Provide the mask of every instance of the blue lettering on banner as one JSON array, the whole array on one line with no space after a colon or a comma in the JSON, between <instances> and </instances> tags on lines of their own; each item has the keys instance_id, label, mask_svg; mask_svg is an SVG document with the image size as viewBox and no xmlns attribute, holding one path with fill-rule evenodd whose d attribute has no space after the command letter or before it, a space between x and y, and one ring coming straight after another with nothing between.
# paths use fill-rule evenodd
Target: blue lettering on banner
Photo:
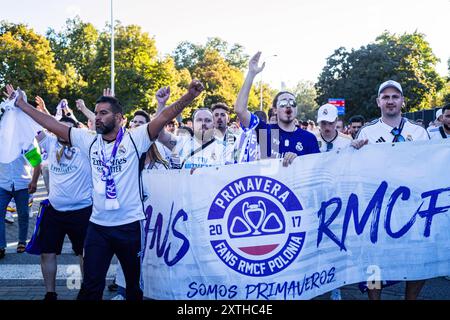
<instances>
[{"instance_id":1,"label":"blue lettering on banner","mask_svg":"<svg viewBox=\"0 0 450 320\"><path fill-rule=\"evenodd\" d=\"M342 200L336 197L322 203L321 207L318 212L319 221L317 243L318 248L325 235L332 240L340 249L346 251L345 242L351 219L353 216L353 224L356 234L361 235L368 227L367 226L370 220L370 239L373 244L377 243L382 205L388 188L388 183L383 181L380 185L367 206L360 219L359 214L358 196L353 193L349 196L348 202L345 210L341 238L332 231L330 227L342 211ZM395 239L400 238L406 234L416 222L418 216L425 219L425 224L423 236L429 238L431 231L431 227L434 215L445 213L450 209L450 203L446 206L438 207L437 202L439 195L450 192L450 188L445 188L428 191L421 194L422 200L430 197L428 208L422 209L425 202L424 200L417 210L406 224L397 231L392 230L391 221L395 205L399 202L399 198L403 201L409 200L411 192L409 188L405 186L399 186L392 194L387 204L385 217L383 226L388 236ZM327 210L333 211L327 219Z\"/></svg>"},{"instance_id":2,"label":"blue lettering on banner","mask_svg":"<svg viewBox=\"0 0 450 320\"><path fill-rule=\"evenodd\" d=\"M167 226L164 234L164 238L161 240L162 232L163 234L164 216L160 213L158 213L155 223L152 229L150 229L153 213L153 208L150 204L146 210L146 214L147 218L144 230L145 234L145 239L144 248L148 247L147 246L148 237L151 233L151 239L148 248L149 250L156 249L156 254L159 258L164 257L164 261L167 266L173 266L183 258L188 251L190 246L189 241L181 232L175 228L179 221L187 221L188 217L187 213L183 210L179 210L172 221L174 204L172 203L171 209L167 223ZM175 239L182 240L178 250L172 257L171 254L172 242L168 242L169 236L172 234Z\"/></svg>"},{"instance_id":3,"label":"blue lettering on banner","mask_svg":"<svg viewBox=\"0 0 450 320\"><path fill-rule=\"evenodd\" d=\"M221 190L213 201L208 214L208 227L211 246L223 263L235 271L244 275L255 277L262 277L278 273L290 265L299 256L305 241L305 232L301 232L301 212L303 208L295 195L288 187L276 180L268 177L258 176L249 176L233 181Z\"/></svg>"},{"instance_id":4,"label":"blue lettering on banner","mask_svg":"<svg viewBox=\"0 0 450 320\"><path fill-rule=\"evenodd\" d=\"M334 267L320 272L316 272L310 275L305 275L299 280L280 282L261 282L254 284L248 284L244 287L240 287L236 284L230 284L226 285L222 284L200 283L194 281L189 284L186 296L189 299L197 298L198 299L234 299L239 293L239 297L244 297L248 300L260 300L281 299L285 300L290 299L298 299L305 293L312 290L316 290L335 282L336 269Z\"/></svg>"}]
</instances>

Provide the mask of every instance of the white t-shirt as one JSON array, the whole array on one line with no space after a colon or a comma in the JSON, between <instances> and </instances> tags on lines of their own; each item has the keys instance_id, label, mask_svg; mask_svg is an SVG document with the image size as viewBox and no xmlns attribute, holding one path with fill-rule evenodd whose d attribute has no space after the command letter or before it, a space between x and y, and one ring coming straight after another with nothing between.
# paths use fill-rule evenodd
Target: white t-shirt
<instances>
[{"instance_id":1,"label":"white t-shirt","mask_svg":"<svg viewBox=\"0 0 450 320\"><path fill-rule=\"evenodd\" d=\"M90 221L96 224L104 226L116 226L128 224L136 221L145 219L140 193L139 186L139 156L144 153L148 150L153 142L150 139L147 132L147 125L144 125L125 133L119 147L111 169L116 187L117 196L120 206L118 210L105 210L105 202L106 196L93 191L93 212L91 216ZM101 135L97 135L95 132L72 128L70 132L71 144L79 148L89 156L91 165L93 185L98 184L102 176L101 153L100 143ZM108 143L105 142L106 156L110 158L115 141ZM132 138L140 155L137 155L136 150L130 137Z\"/></svg>"},{"instance_id":2,"label":"white t-shirt","mask_svg":"<svg viewBox=\"0 0 450 320\"><path fill-rule=\"evenodd\" d=\"M431 139L444 139L444 138L441 133L441 127L434 127L436 128L432 128L429 130L428 131ZM445 130L443 131L447 138L449 138L450 136L450 134L446 133Z\"/></svg>"},{"instance_id":3,"label":"white t-shirt","mask_svg":"<svg viewBox=\"0 0 450 320\"><path fill-rule=\"evenodd\" d=\"M394 136L391 132L394 128L390 126L383 122L381 118L380 118L367 124L360 129L355 139L368 139L370 144L377 143L383 143L385 142L392 143L394 139ZM403 118L404 124L401 134L406 141L412 141L429 140L429 136L426 130L421 126L412 122L405 118Z\"/></svg>"},{"instance_id":4,"label":"white t-shirt","mask_svg":"<svg viewBox=\"0 0 450 320\"><path fill-rule=\"evenodd\" d=\"M171 164L175 169L179 164L183 169L202 168L200 167L218 166L232 163L233 147L235 146L228 145L225 143L216 139L206 147L196 152L194 155L190 156L192 152L200 148L202 145L194 138L183 136L178 136L176 139L177 143L172 152Z\"/></svg>"},{"instance_id":5,"label":"white t-shirt","mask_svg":"<svg viewBox=\"0 0 450 320\"><path fill-rule=\"evenodd\" d=\"M40 147L45 149L48 154L48 162L50 189L49 196L49 201L56 210L61 211L71 211L81 209L92 205L92 183L90 163L88 158L81 152L79 148L73 147L66 147L62 155L59 164L57 160L57 154L61 149L62 146L58 142L55 136L46 135L39 143Z\"/></svg>"},{"instance_id":6,"label":"white t-shirt","mask_svg":"<svg viewBox=\"0 0 450 320\"><path fill-rule=\"evenodd\" d=\"M352 141L352 137L338 132L338 135L331 141L328 142L332 144L332 148L328 150L327 145L327 143L323 138L320 133L315 135L318 141L319 147L320 152L335 151L341 150L350 146Z\"/></svg>"}]
</instances>

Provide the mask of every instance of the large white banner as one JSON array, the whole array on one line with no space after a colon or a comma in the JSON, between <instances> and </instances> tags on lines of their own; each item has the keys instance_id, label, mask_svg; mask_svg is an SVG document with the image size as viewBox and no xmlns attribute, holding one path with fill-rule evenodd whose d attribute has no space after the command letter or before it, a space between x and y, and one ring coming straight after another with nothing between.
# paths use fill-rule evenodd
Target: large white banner
<instances>
[{"instance_id":1,"label":"large white banner","mask_svg":"<svg viewBox=\"0 0 450 320\"><path fill-rule=\"evenodd\" d=\"M297 158L292 166L284 169L279 160L274 160L196 170L192 175L188 172L153 171L144 173L144 184L150 195L150 200L146 203L147 231L143 263L144 295L156 299L238 299L242 300L291 299L309 299L344 285L373 280L415 280L450 275L450 142L438 141L374 145L365 146L360 150L349 149L343 152L310 155Z\"/></svg>"}]
</instances>

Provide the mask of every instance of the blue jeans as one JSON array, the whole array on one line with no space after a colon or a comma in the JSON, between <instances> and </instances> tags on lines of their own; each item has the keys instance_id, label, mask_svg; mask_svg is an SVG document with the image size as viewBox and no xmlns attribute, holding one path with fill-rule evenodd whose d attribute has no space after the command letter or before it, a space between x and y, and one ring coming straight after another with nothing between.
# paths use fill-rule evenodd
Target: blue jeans
<instances>
[{"instance_id":1,"label":"blue jeans","mask_svg":"<svg viewBox=\"0 0 450 320\"><path fill-rule=\"evenodd\" d=\"M0 248L6 248L5 220L5 215L8 205L12 198L14 198L16 203L16 208L18 216L19 230L19 242L26 243L28 233L29 215L29 209L28 205L29 197L28 189L25 189L8 191L0 187Z\"/></svg>"}]
</instances>

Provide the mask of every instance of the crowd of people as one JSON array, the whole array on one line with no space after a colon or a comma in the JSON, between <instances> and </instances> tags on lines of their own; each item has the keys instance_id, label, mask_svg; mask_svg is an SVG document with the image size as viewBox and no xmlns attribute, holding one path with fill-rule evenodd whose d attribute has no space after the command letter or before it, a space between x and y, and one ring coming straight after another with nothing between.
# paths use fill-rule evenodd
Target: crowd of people
<instances>
[{"instance_id":1,"label":"crowd of people","mask_svg":"<svg viewBox=\"0 0 450 320\"><path fill-rule=\"evenodd\" d=\"M260 111L253 113L248 110L248 99L254 79L265 67L259 63L260 52L250 59L247 76L234 104L234 110L222 102L193 111L192 118L178 121L180 113L204 90L203 85L197 80L192 81L186 93L167 107L170 96L170 87L161 88L156 94L158 105L156 113L151 116L144 110L136 110L129 122L124 116L122 105L109 89L105 89L92 112L81 99L76 101L76 107L89 119L85 125L79 121L64 99L59 103L55 116L49 113L42 98L35 97L36 107L27 102L24 92L8 84L6 91L6 102L14 105L44 128L36 137L44 161L33 169L22 155L10 163L0 163L0 259L5 258L5 215L10 201L14 199L19 221L18 253L25 252L27 238L29 213L29 195L35 192L38 178L42 172L48 193L48 199L40 226L41 267L46 289L46 300L57 300L55 289L57 257L61 252L65 236L69 236L74 253L79 256L83 279L78 300L102 300L107 271L114 255L118 258L120 265L118 272L124 277L126 286L119 289L121 297L128 300L143 300L140 280L144 215L143 202L151 196L142 191L141 170L195 170L202 167L226 165L272 158L281 158L284 166L289 166L299 157L309 154L334 151L351 147L358 149L369 143L386 143L448 138L450 134L450 105L445 105L440 111L434 124L427 129L401 116L404 97L401 84L390 79L380 85L376 102L381 112L381 117L367 122L361 114L351 117L346 125L338 116L338 110L334 105L326 104L318 108L316 120L302 121L297 120L298 109L295 94L286 91L280 92L275 96L268 114ZM405 298L416 299L425 280L407 282ZM368 290L370 299L380 299L382 285ZM340 290L333 290L330 298L340 300ZM237 115L236 122L229 122L232 111Z\"/></svg>"}]
</instances>

